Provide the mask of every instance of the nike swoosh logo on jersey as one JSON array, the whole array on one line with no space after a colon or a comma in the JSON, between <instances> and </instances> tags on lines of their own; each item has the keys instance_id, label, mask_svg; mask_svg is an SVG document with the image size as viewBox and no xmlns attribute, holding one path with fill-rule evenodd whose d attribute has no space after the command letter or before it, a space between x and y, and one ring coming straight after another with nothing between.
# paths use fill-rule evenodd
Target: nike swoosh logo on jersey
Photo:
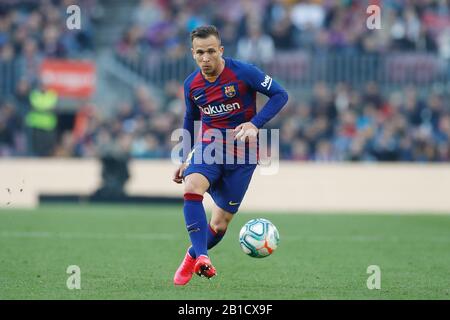
<instances>
[{"instance_id":1,"label":"nike swoosh logo on jersey","mask_svg":"<svg viewBox=\"0 0 450 320\"><path fill-rule=\"evenodd\" d=\"M200 95L196 97L194 97L195 102L196 101L202 97L203 95L204 94Z\"/></svg>"},{"instance_id":2,"label":"nike swoosh logo on jersey","mask_svg":"<svg viewBox=\"0 0 450 320\"><path fill-rule=\"evenodd\" d=\"M235 202L229 201L229 205L233 205L232 206L240 204L238 203L240 202Z\"/></svg>"}]
</instances>

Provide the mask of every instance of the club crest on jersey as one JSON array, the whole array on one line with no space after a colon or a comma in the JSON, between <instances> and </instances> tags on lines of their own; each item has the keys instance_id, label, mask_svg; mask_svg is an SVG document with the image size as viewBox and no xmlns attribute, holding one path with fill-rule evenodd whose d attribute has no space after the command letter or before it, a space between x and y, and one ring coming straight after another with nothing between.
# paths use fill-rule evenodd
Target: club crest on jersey
<instances>
[{"instance_id":1,"label":"club crest on jersey","mask_svg":"<svg viewBox=\"0 0 450 320\"><path fill-rule=\"evenodd\" d=\"M237 93L236 89L235 84L230 84L232 85L227 85L223 87L224 93L226 97L231 98L235 97Z\"/></svg>"}]
</instances>

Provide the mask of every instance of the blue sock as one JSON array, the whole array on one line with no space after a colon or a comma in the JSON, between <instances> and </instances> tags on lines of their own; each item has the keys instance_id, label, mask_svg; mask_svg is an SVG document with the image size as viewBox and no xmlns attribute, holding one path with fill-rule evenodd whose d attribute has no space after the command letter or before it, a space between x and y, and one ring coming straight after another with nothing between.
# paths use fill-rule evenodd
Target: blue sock
<instances>
[{"instance_id":1,"label":"blue sock","mask_svg":"<svg viewBox=\"0 0 450 320\"><path fill-rule=\"evenodd\" d=\"M210 225L208 225L207 242L207 248L208 250L212 248L219 243L222 239L225 233L225 231L220 233L213 230ZM192 245L188 250L190 256L195 259L197 256L193 247Z\"/></svg>"},{"instance_id":2,"label":"blue sock","mask_svg":"<svg viewBox=\"0 0 450 320\"><path fill-rule=\"evenodd\" d=\"M184 213L185 221L187 229L192 245L194 251L196 256L204 255L207 256L207 240L208 226L207 222L206 215L202 202L204 196L200 195L191 193L185 193L184 196Z\"/></svg>"}]
</instances>

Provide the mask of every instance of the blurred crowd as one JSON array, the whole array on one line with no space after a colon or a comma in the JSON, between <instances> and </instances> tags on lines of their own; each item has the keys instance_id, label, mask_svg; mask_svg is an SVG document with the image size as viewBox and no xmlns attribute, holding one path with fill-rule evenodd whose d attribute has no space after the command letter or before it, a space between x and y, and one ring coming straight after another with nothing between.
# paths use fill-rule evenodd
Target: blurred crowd
<instances>
[{"instance_id":1,"label":"blurred crowd","mask_svg":"<svg viewBox=\"0 0 450 320\"><path fill-rule=\"evenodd\" d=\"M298 160L329 161L433 161L441 162L450 161L450 114L449 95L436 92L424 97L419 97L417 88L411 87L393 91L386 97L381 94L376 83L368 83L364 91L355 90L341 83L332 88L318 82L314 88L311 99L291 101L290 105L282 111L282 115L269 126L280 127L280 150L282 159Z\"/></svg>"},{"instance_id":2,"label":"blurred crowd","mask_svg":"<svg viewBox=\"0 0 450 320\"><path fill-rule=\"evenodd\" d=\"M214 2L203 0L141 0L115 46L116 54L131 60L156 53L169 57L179 57L189 54L189 32L199 25L212 23L219 27L227 55L255 63L270 61L280 50L319 50L354 53L405 51L427 51L446 59L450 58L450 21L448 0L422 0L412 1L388 0L382 1L382 30L370 33L365 27L367 1L340 1L244 0L238 1L226 0ZM22 1L11 10L6 1L0 3L0 64L13 59L19 61L22 71L13 96L0 96L0 156L18 156L41 155L65 157L98 157L108 152L128 155L135 158L169 158L174 144L170 137L174 129L181 127L185 110L182 83L172 80L165 84L161 98L154 97L147 85L136 86L132 101L124 100L111 107L117 113L105 114L92 102L81 102L70 130L58 131L54 144L47 154L36 153L31 143L25 117L30 101L30 92L37 87L37 69L43 57L71 57L94 51L92 22L95 18L96 0L84 0L83 5L90 9L81 31L68 33L64 25L65 9L72 1ZM369 83L361 90L344 83L330 84L316 83L309 94L291 92L288 104L267 127L280 129L280 157L285 160L316 161L450 161L450 95L443 89L424 94L419 87L409 86L382 92L379 84Z\"/></svg>"},{"instance_id":3,"label":"blurred crowd","mask_svg":"<svg viewBox=\"0 0 450 320\"><path fill-rule=\"evenodd\" d=\"M411 87L392 92L387 98L383 96L375 83L370 83L363 92L355 90L342 83L333 88L319 82L314 88L312 96L301 99L291 99L276 118L267 124L266 128L280 128L280 158L285 160L316 161L322 162L337 161L393 161L450 162L450 96L437 92L423 98L419 96L417 88ZM153 99L147 87L143 86L136 87L135 100L131 102L124 101L119 104L117 115L107 117L92 105L86 104L76 113L74 129L63 133L53 155L65 157L97 157L107 151L115 150L119 153L127 153L134 158L169 158L176 142L170 140L173 130L182 126L184 109L183 90L180 83L168 83L166 90L167 100L161 102ZM24 139L14 135L14 129L20 128L20 120L15 114L12 105L2 105L0 131L3 155L8 155L5 151L4 145L16 146L15 150L9 149L9 155L25 153Z\"/></svg>"},{"instance_id":4,"label":"blurred crowd","mask_svg":"<svg viewBox=\"0 0 450 320\"><path fill-rule=\"evenodd\" d=\"M94 33L92 23L95 17L96 0L83 0L76 2L83 7L82 30L70 30L66 27L67 9L74 2L70 0L1 0L0 5L0 156L51 155L53 151L42 153L33 151L30 133L31 129L27 126L26 117L31 111L32 92L41 90L41 84L39 78L39 69L42 62L45 58L74 58L83 57L92 53L94 49L93 40ZM57 140L56 133L44 138L51 140ZM39 135L33 137L38 140Z\"/></svg>"},{"instance_id":5,"label":"blurred crowd","mask_svg":"<svg viewBox=\"0 0 450 320\"><path fill-rule=\"evenodd\" d=\"M21 59L21 66L26 72L22 74L24 79L31 81L35 80L37 73L36 71L42 58L47 57L58 58L75 57L93 49L93 29L92 22L96 0L87 0L77 1L83 8L83 26L81 30L69 30L66 26L67 15L66 10L74 2L70 0L43 0L39 1L29 0L16 1L12 0L2 0L0 4L0 62L5 62L15 59Z\"/></svg>"},{"instance_id":6,"label":"blurred crowd","mask_svg":"<svg viewBox=\"0 0 450 320\"><path fill-rule=\"evenodd\" d=\"M160 52L173 57L184 55L189 47L189 32L199 25L214 24L220 29L222 40L227 53L238 58L253 62L268 62L275 56L275 51L296 49L356 53L368 52L415 51L433 52L450 59L450 12L448 0L385 0L381 1L325 0L298 1L292 0L228 0L218 1L196 0L185 1L173 0L142 0L130 19L130 23L117 46L118 53L131 59L139 59L144 54ZM371 33L367 28L366 21L369 15L365 12L369 4L378 4L381 8L381 29Z\"/></svg>"}]
</instances>

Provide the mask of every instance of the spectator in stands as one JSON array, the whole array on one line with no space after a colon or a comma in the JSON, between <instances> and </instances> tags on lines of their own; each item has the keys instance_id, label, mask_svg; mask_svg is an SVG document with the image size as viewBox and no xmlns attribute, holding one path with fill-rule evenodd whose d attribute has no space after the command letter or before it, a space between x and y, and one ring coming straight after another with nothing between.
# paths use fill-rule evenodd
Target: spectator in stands
<instances>
[{"instance_id":1,"label":"spectator in stands","mask_svg":"<svg viewBox=\"0 0 450 320\"><path fill-rule=\"evenodd\" d=\"M275 0L277 1L270 2L267 7L264 20L267 26L267 31L274 41L274 45L277 50L290 50L294 49L298 47L298 41L297 36L300 30L294 25L290 17L292 10L285 2L280 0Z\"/></svg>"},{"instance_id":2,"label":"spectator in stands","mask_svg":"<svg viewBox=\"0 0 450 320\"><path fill-rule=\"evenodd\" d=\"M10 156L25 155L24 135L21 117L18 115L16 110L14 106L11 102L6 101L0 105L0 156L5 157Z\"/></svg>"},{"instance_id":3,"label":"spectator in stands","mask_svg":"<svg viewBox=\"0 0 450 320\"><path fill-rule=\"evenodd\" d=\"M274 43L272 39L269 35L263 34L261 30L261 26L257 22L249 24L247 32L247 36L242 38L238 41L237 50L237 54L238 58L243 60L249 62L257 64L262 63L266 63L270 62L274 58L275 50Z\"/></svg>"},{"instance_id":4,"label":"spectator in stands","mask_svg":"<svg viewBox=\"0 0 450 320\"><path fill-rule=\"evenodd\" d=\"M33 156L45 157L52 156L56 145L57 136L56 135L56 131L58 119L55 110L58 100L58 95L52 90L47 90L41 85L31 91L29 96L30 104L30 108L25 117L25 121L26 125L29 129L31 140L31 152Z\"/></svg>"},{"instance_id":5,"label":"spectator in stands","mask_svg":"<svg viewBox=\"0 0 450 320\"><path fill-rule=\"evenodd\" d=\"M141 0L136 8L115 47L117 55L132 72L139 72L139 64L149 70L158 66L164 85L153 91L146 85L136 86L132 99L122 99L108 109L112 113L105 115L95 106L90 109L80 108L73 134L63 133L59 140L56 156L97 157L104 153L103 147L119 143L128 144L130 156L142 158L169 157L172 144L170 137L172 130L181 126L179 118L184 109L183 85L173 78L172 72L166 67L181 57L189 56L189 45L183 42L189 30L199 24L214 23L220 27L228 55L235 56L235 46L239 58L256 63L266 63L278 71L273 57L281 51L300 50L303 56L310 57L298 68L299 52L283 53L289 67L282 80L304 82L292 96L290 104L270 126L280 128L280 152L282 159L326 161L449 161L450 113L448 102L450 98L445 85L431 95L419 85L436 74L448 80L450 49L450 12L444 1L383 1L382 29L370 33L365 26L365 2L351 1L290 1L280 0L240 1L224 0L213 4L204 0L178 1ZM65 9L71 0L39 1L28 0L14 6L0 2L0 71L3 77L15 62L20 66L18 74L11 74L9 83L0 81L0 154L13 156L26 154L25 130L20 125L31 106L28 97L37 80L40 62L47 57L71 57L87 50L95 50L92 40L92 6L83 7L83 31L65 32ZM363 74L369 79L376 79L354 87L339 70L339 63L326 64L330 57L351 57L356 54L371 58L366 64L347 70L351 77ZM376 75L387 68L386 76L394 82L406 79L417 80L419 84L386 88ZM310 67L316 68L319 80L304 78ZM379 64L381 54L388 59L386 65ZM391 51L400 52L396 59L389 59ZM418 71L411 67L419 63L424 67ZM95 7L96 0L84 0L82 4L91 3ZM432 53L414 58L418 52ZM309 80L313 85L313 90L308 90ZM154 79L146 78L151 85Z\"/></svg>"}]
</instances>

